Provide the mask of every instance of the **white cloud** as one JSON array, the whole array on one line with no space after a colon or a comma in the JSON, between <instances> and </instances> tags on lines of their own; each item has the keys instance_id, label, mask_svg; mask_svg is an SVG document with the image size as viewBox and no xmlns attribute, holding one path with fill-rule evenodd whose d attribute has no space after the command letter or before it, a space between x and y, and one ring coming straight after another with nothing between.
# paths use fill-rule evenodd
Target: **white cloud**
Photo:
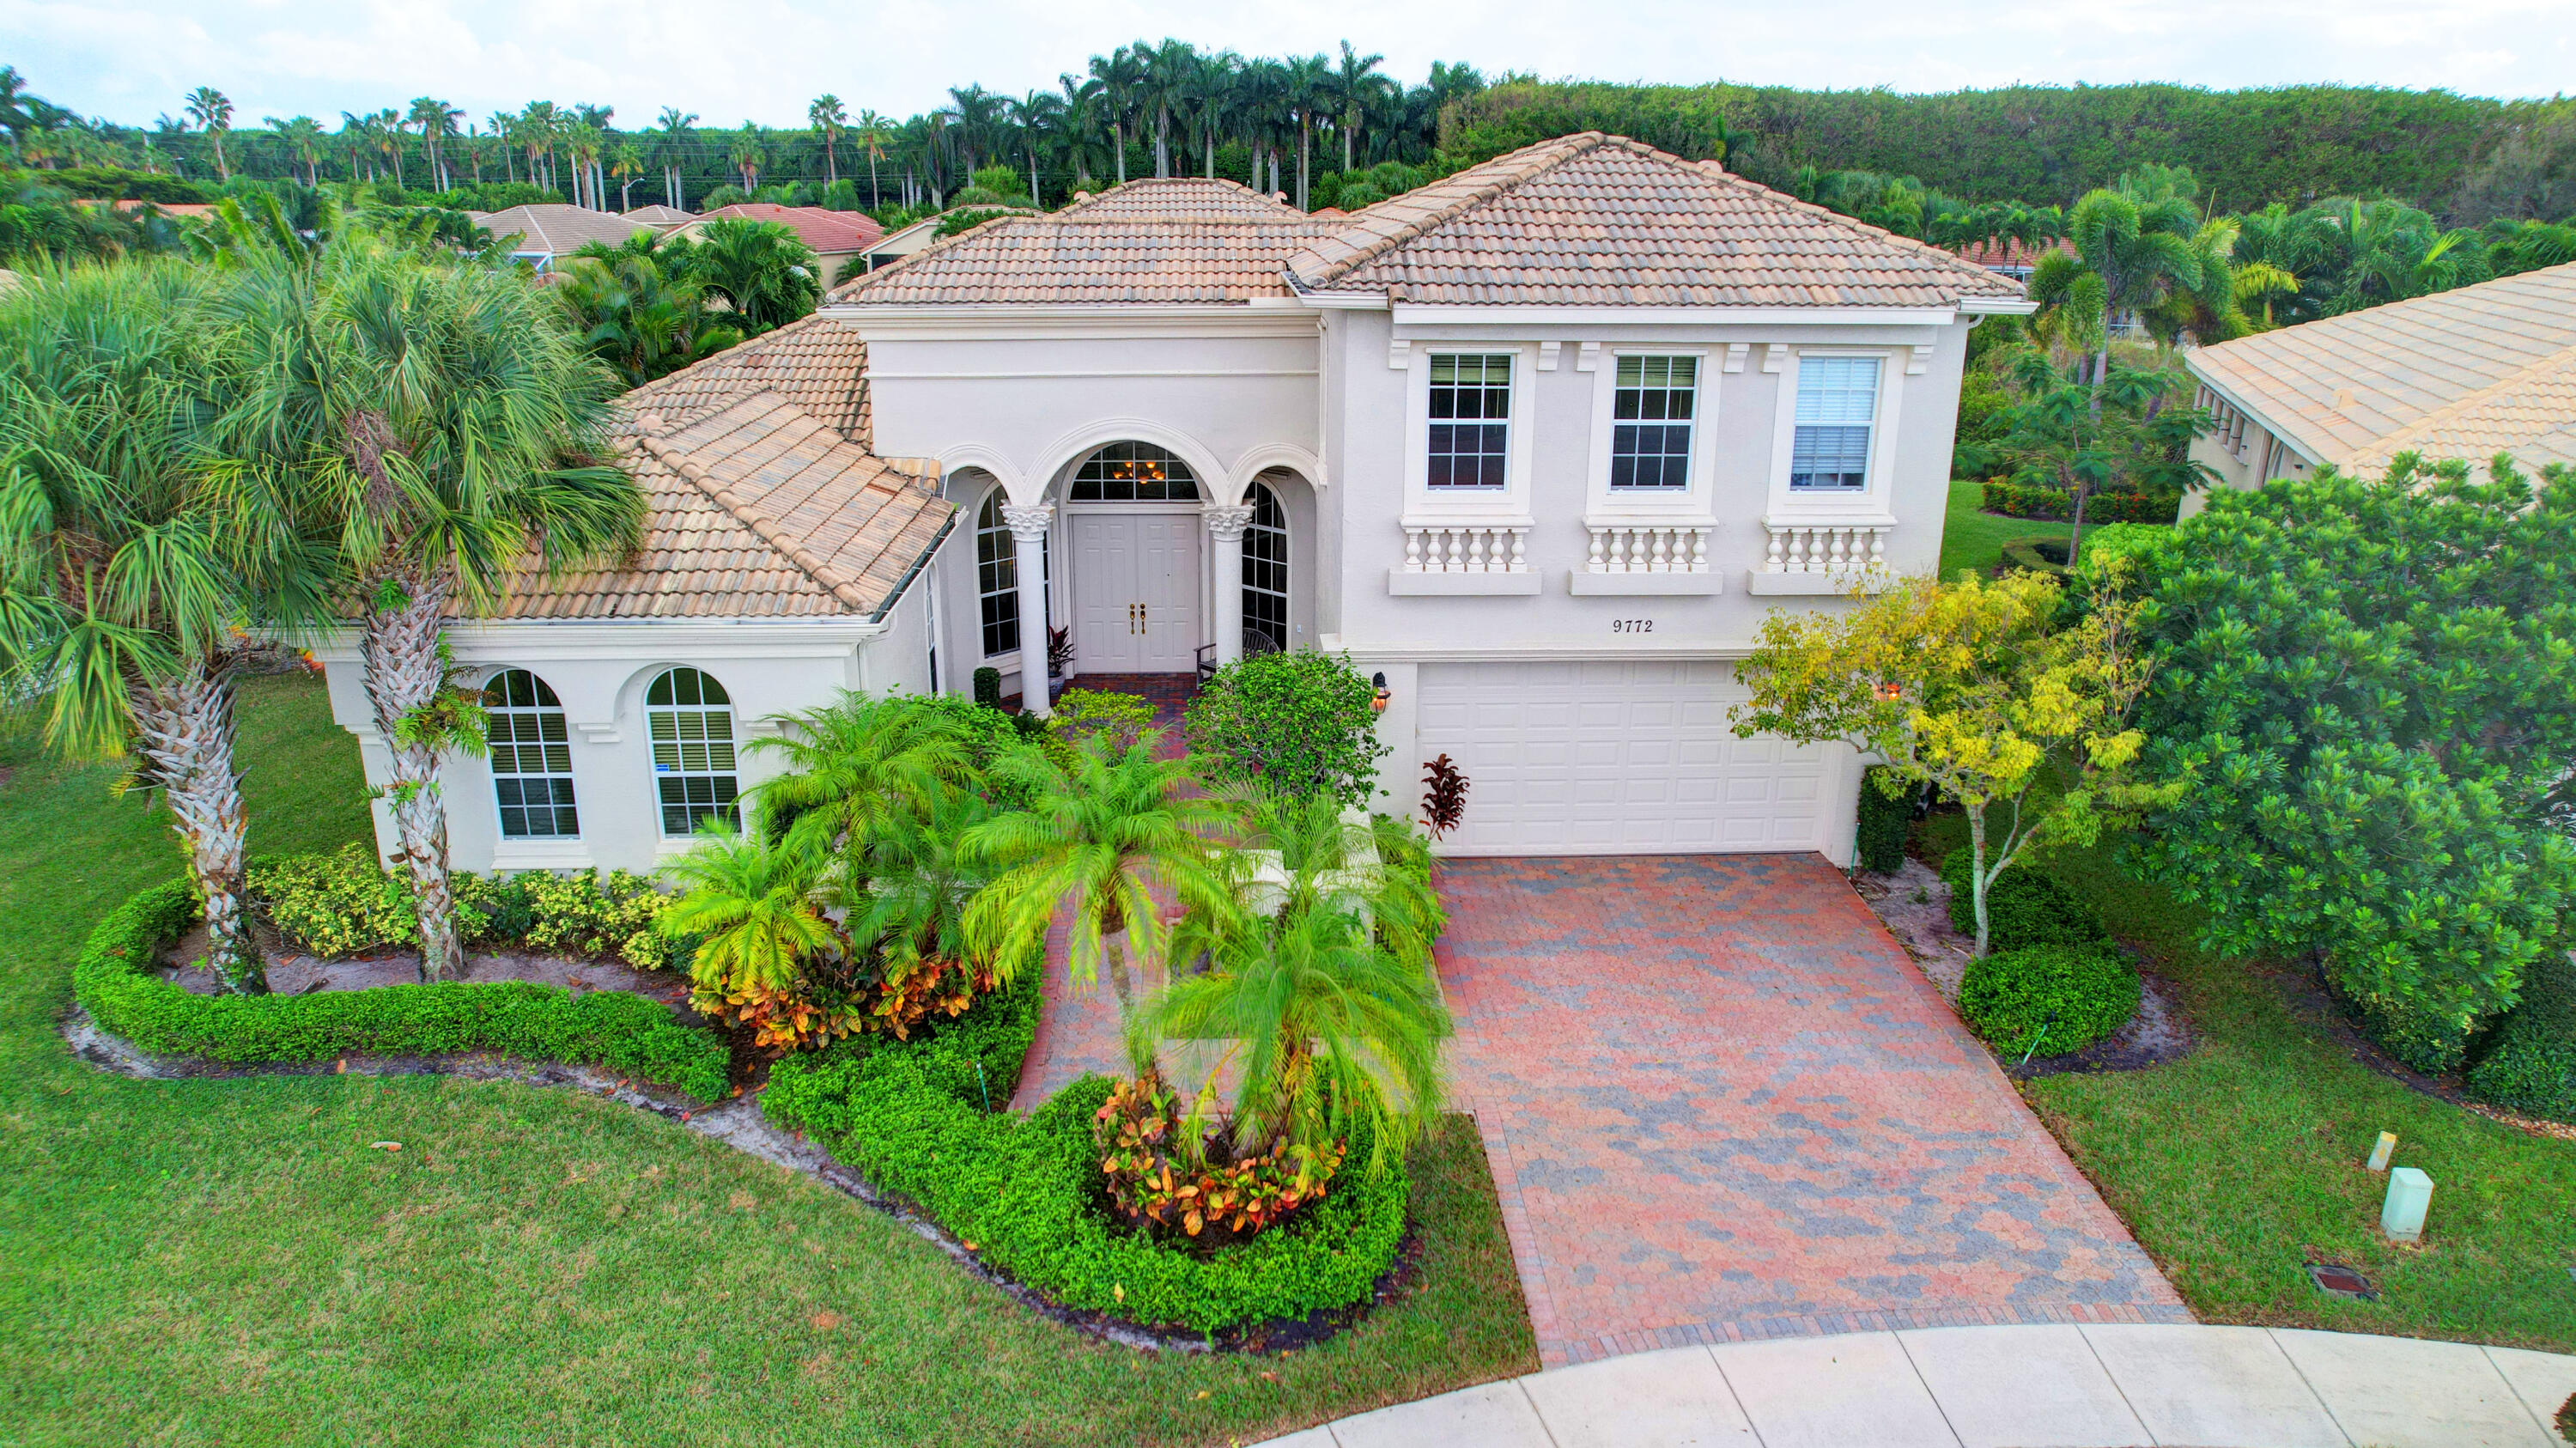
<instances>
[{"instance_id":1,"label":"white cloud","mask_svg":"<svg viewBox=\"0 0 2576 1448\"><path fill-rule=\"evenodd\" d=\"M2552 95L2576 72L2576 7L2559 0L2095 0L2075 5L2024 0L1813 0L1797 5L1647 1L1581 8L1507 0L1371 8L1288 0L1219 17L1210 6L1166 0L988 0L982 4L861 7L844 0L359 0L141 0L113 6L70 0L0 0L0 34L36 92L87 113L146 122L200 83L226 90L244 118L302 112L329 117L439 94L477 117L536 98L609 103L632 125L673 104L715 123L797 124L810 97L828 89L850 105L904 115L940 102L947 86L976 81L1005 94L1049 86L1092 54L1132 39L1170 35L1254 54L1331 50L1344 35L1386 56L1391 73L1417 80L1434 58L1553 76L1935 90L2006 83L2162 79L2229 87L2319 81L2456 88L2501 95Z\"/></svg>"}]
</instances>

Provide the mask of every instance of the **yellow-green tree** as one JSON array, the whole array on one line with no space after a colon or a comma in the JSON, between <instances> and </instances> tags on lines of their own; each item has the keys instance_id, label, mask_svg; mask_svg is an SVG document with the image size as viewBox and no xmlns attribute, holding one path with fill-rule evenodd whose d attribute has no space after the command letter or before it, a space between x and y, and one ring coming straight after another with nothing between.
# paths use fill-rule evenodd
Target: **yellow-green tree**
<instances>
[{"instance_id":1,"label":"yellow-green tree","mask_svg":"<svg viewBox=\"0 0 2576 1448\"><path fill-rule=\"evenodd\" d=\"M1730 711L1739 737L1771 732L1801 743L1844 741L1887 761L1880 778L1891 793L1927 783L1962 806L1969 824L1977 956L1988 953L1988 891L2002 871L2038 848L2087 844L2163 799L2163 789L2143 783L2135 770L2146 738L2129 720L2151 674L2137 637L2138 604L2120 591L2114 566L2078 618L2061 624L2064 600L2054 579L2023 571L1998 581L1907 579L1843 612L1771 614L1737 675L1753 696Z\"/></svg>"}]
</instances>

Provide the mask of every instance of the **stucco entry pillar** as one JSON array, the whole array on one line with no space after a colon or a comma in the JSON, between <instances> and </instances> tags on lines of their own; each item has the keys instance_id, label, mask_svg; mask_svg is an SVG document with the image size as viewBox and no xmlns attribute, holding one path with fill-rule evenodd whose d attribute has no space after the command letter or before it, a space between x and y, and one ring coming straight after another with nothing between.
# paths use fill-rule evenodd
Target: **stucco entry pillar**
<instances>
[{"instance_id":1,"label":"stucco entry pillar","mask_svg":"<svg viewBox=\"0 0 2576 1448\"><path fill-rule=\"evenodd\" d=\"M1243 631L1242 539L1255 511L1250 505L1210 505L1201 510L1211 543L1215 658L1219 666L1233 661L1241 655Z\"/></svg>"},{"instance_id":2,"label":"stucco entry pillar","mask_svg":"<svg viewBox=\"0 0 2576 1448\"><path fill-rule=\"evenodd\" d=\"M1048 685L1048 617L1045 560L1054 509L1051 504L1022 505L1004 504L1000 511L1015 540L1020 649L1022 709L1043 718L1052 713Z\"/></svg>"}]
</instances>

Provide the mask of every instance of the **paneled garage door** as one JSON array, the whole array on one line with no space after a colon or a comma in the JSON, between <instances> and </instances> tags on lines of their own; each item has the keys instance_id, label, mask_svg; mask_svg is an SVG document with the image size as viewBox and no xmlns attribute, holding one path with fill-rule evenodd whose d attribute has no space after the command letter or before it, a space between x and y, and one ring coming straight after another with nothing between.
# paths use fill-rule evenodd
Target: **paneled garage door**
<instances>
[{"instance_id":1,"label":"paneled garage door","mask_svg":"<svg viewBox=\"0 0 2576 1448\"><path fill-rule=\"evenodd\" d=\"M1448 850L1473 854L1631 853L1806 850L1820 848L1835 765L1824 746L1795 746L1772 737L1735 738L1726 710L1744 695L1722 662L1591 662L1425 665L1419 670L1418 743L1424 759L1446 752L1460 764L1471 784L1463 826L1445 842Z\"/></svg>"}]
</instances>

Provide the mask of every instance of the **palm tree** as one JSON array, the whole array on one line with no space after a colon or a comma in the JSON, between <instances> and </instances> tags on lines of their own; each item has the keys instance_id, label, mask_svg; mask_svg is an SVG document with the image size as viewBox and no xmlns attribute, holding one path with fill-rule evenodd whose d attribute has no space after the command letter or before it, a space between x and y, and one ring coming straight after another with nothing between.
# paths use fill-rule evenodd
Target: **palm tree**
<instances>
[{"instance_id":1,"label":"palm tree","mask_svg":"<svg viewBox=\"0 0 2576 1448\"><path fill-rule=\"evenodd\" d=\"M632 210L631 189L643 167L642 155L632 141L619 138L609 156L608 169L612 177L623 178L620 190L620 212Z\"/></svg>"},{"instance_id":2,"label":"palm tree","mask_svg":"<svg viewBox=\"0 0 2576 1448\"><path fill-rule=\"evenodd\" d=\"M878 165L885 155L891 126L887 118L869 109L863 109L853 125L852 136L869 163L871 210L882 206L878 180Z\"/></svg>"},{"instance_id":3,"label":"palm tree","mask_svg":"<svg viewBox=\"0 0 2576 1448\"><path fill-rule=\"evenodd\" d=\"M698 242L688 251L690 274L712 294L722 297L739 317L744 335L754 337L812 312L820 297L820 263L810 249L787 226L743 217L719 217L702 225Z\"/></svg>"},{"instance_id":4,"label":"palm tree","mask_svg":"<svg viewBox=\"0 0 2576 1448\"><path fill-rule=\"evenodd\" d=\"M1171 174L1169 136L1172 112L1183 101L1199 60L1195 47L1184 41L1169 38L1158 47L1149 47L1141 41L1134 47L1143 63L1138 98L1139 107L1153 114L1156 177L1167 177Z\"/></svg>"},{"instance_id":5,"label":"palm tree","mask_svg":"<svg viewBox=\"0 0 2576 1448\"><path fill-rule=\"evenodd\" d=\"M2092 350L2091 380L2097 391L2108 376L2109 323L2122 313L2140 313L2159 305L2174 291L2196 289L2203 284L2202 258L2192 245L2201 225L2189 202L2174 198L2142 203L2119 191L2101 188L2083 197L2068 218L2067 233L2075 254L2052 252L2042 257L2029 284L2030 295L2041 303L2041 316L2060 329L2071 345Z\"/></svg>"},{"instance_id":6,"label":"palm tree","mask_svg":"<svg viewBox=\"0 0 2576 1448\"><path fill-rule=\"evenodd\" d=\"M964 152L965 170L968 176L1001 150L1001 129L1006 103L1005 98L988 92L978 83L950 89L951 105L948 109L954 129L955 144Z\"/></svg>"},{"instance_id":7,"label":"palm tree","mask_svg":"<svg viewBox=\"0 0 2576 1448\"><path fill-rule=\"evenodd\" d=\"M754 741L751 747L786 754L790 770L760 788L763 809L776 808L789 822L787 834L819 850L863 839L890 817L924 813L938 797L967 778L972 762L966 740L956 722L911 700L845 691L835 704L776 720L793 731Z\"/></svg>"},{"instance_id":8,"label":"palm tree","mask_svg":"<svg viewBox=\"0 0 2576 1448\"><path fill-rule=\"evenodd\" d=\"M1004 787L1028 790L1032 808L1000 815L968 832L960 846L970 862L993 868L994 880L967 909L967 936L1006 978L1043 958L1049 927L1063 904L1071 903L1071 968L1084 981L1096 980L1105 951L1123 1021L1132 1017L1136 995L1129 955L1140 961L1159 954L1166 934L1151 887L1157 884L1175 894L1186 911L1215 919L1233 908L1225 879L1214 866L1212 842L1230 822L1229 806L1195 792L1190 761L1155 758L1160 731L1148 729L1123 750L1106 734L1093 736L1061 763L1035 748L1018 749L995 761L987 774Z\"/></svg>"},{"instance_id":9,"label":"palm tree","mask_svg":"<svg viewBox=\"0 0 2576 1448\"><path fill-rule=\"evenodd\" d=\"M229 172L224 145L224 136L229 130L234 108L230 100L221 93L208 86L200 86L188 93L184 101L184 112L188 119L208 134L213 143L219 179L228 182Z\"/></svg>"},{"instance_id":10,"label":"palm tree","mask_svg":"<svg viewBox=\"0 0 2576 1448\"><path fill-rule=\"evenodd\" d=\"M848 118L843 104L836 96L826 93L809 104L808 121L822 139L827 159L827 184L837 183L836 142L847 128Z\"/></svg>"},{"instance_id":11,"label":"palm tree","mask_svg":"<svg viewBox=\"0 0 2576 1448\"><path fill-rule=\"evenodd\" d=\"M756 192L759 174L765 159L756 123L746 120L741 131L733 140L728 151L728 160L737 170L741 178L742 189L747 193Z\"/></svg>"},{"instance_id":12,"label":"palm tree","mask_svg":"<svg viewBox=\"0 0 2576 1448\"><path fill-rule=\"evenodd\" d=\"M1073 172L1075 189L1088 191L1094 187L1095 166L1107 163L1102 146L1110 126L1099 82L1068 73L1059 77L1061 94L1056 113L1057 137L1056 150L1061 164Z\"/></svg>"},{"instance_id":13,"label":"palm tree","mask_svg":"<svg viewBox=\"0 0 2576 1448\"><path fill-rule=\"evenodd\" d=\"M551 162L561 118L552 102L532 101L525 107L518 119L516 133L530 163L532 184L554 188ZM545 163L543 176L539 173L541 159Z\"/></svg>"},{"instance_id":14,"label":"palm tree","mask_svg":"<svg viewBox=\"0 0 2576 1448\"><path fill-rule=\"evenodd\" d=\"M976 972L990 966L971 946L965 920L971 901L992 879L988 870L970 858L960 843L993 816L993 807L971 789L936 790L923 808L892 810L850 841L844 880L865 882L864 893L854 899L847 927L851 939L879 952L886 980L902 981L933 962L957 962Z\"/></svg>"},{"instance_id":15,"label":"palm tree","mask_svg":"<svg viewBox=\"0 0 2576 1448\"><path fill-rule=\"evenodd\" d=\"M464 965L447 870L445 809L439 791L443 752L479 744L479 712L463 707L449 681L443 634L448 614L488 612L514 569L531 559L551 571L633 547L643 515L642 492L612 464L604 429L617 380L570 337L541 293L510 272L427 263L390 248L334 244L313 264L264 267L240 293L220 341L251 381L220 418L219 439L243 474L288 476L331 517L352 583L365 687L391 776L384 796L417 897L424 979L452 979Z\"/></svg>"},{"instance_id":16,"label":"palm tree","mask_svg":"<svg viewBox=\"0 0 2576 1448\"><path fill-rule=\"evenodd\" d=\"M1125 155L1127 122L1136 114L1139 89L1144 79L1145 65L1143 56L1152 52L1140 42L1135 46L1120 46L1107 57L1093 56L1088 63L1091 76L1098 83L1107 121L1111 129L1116 160L1115 174L1117 183L1123 185L1126 181Z\"/></svg>"},{"instance_id":17,"label":"palm tree","mask_svg":"<svg viewBox=\"0 0 2576 1448\"><path fill-rule=\"evenodd\" d=\"M574 164L576 203L598 211L606 209L596 165L604 150L604 138L599 130L584 121L570 126L566 139L566 154Z\"/></svg>"},{"instance_id":18,"label":"palm tree","mask_svg":"<svg viewBox=\"0 0 2576 1448\"><path fill-rule=\"evenodd\" d=\"M505 161L505 181L516 183L515 167L517 139L520 125L518 118L510 113L496 110L485 121L490 135L499 143L500 153Z\"/></svg>"},{"instance_id":19,"label":"palm tree","mask_svg":"<svg viewBox=\"0 0 2576 1448\"><path fill-rule=\"evenodd\" d=\"M1329 74L1327 88L1331 101L1338 106L1343 154L1343 171L1350 171L1354 165L1354 141L1359 132L1364 112L1372 98L1390 86L1388 78L1377 69L1385 57L1376 54L1360 57L1347 39L1341 42L1340 64Z\"/></svg>"},{"instance_id":20,"label":"palm tree","mask_svg":"<svg viewBox=\"0 0 2576 1448\"><path fill-rule=\"evenodd\" d=\"M1291 114L1289 69L1277 60L1262 58L1249 62L1234 86L1234 116L1243 129L1251 158L1250 187L1269 194L1280 190L1276 147L1286 133ZM1265 185L1261 172L1265 157L1270 161L1269 184Z\"/></svg>"},{"instance_id":21,"label":"palm tree","mask_svg":"<svg viewBox=\"0 0 2576 1448\"><path fill-rule=\"evenodd\" d=\"M666 107L661 112L658 123L662 134L663 169L666 183L666 203L676 209L685 209L682 170L685 137L688 130L699 118L695 113L682 113L678 108Z\"/></svg>"},{"instance_id":22,"label":"palm tree","mask_svg":"<svg viewBox=\"0 0 2576 1448\"><path fill-rule=\"evenodd\" d=\"M1032 207L1043 207L1040 185L1039 143L1057 128L1063 113L1063 99L1051 93L1032 90L1022 98L1004 100L1005 113L1020 142L1027 165Z\"/></svg>"},{"instance_id":23,"label":"palm tree","mask_svg":"<svg viewBox=\"0 0 2576 1448\"><path fill-rule=\"evenodd\" d=\"M273 116L264 118L266 123L306 169L308 187L318 186L316 164L319 150L325 135L319 122L310 116L299 115L281 120Z\"/></svg>"},{"instance_id":24,"label":"palm tree","mask_svg":"<svg viewBox=\"0 0 2576 1448\"><path fill-rule=\"evenodd\" d=\"M590 243L561 265L558 280L546 291L572 319L584 345L630 386L638 386L739 343L741 332L718 324L707 308L700 285L683 274L686 267L663 265L656 255L657 233L640 231L617 249Z\"/></svg>"},{"instance_id":25,"label":"palm tree","mask_svg":"<svg viewBox=\"0 0 2576 1448\"><path fill-rule=\"evenodd\" d=\"M690 851L663 868L685 890L656 924L667 935L700 938L691 965L692 980L709 991L722 992L750 988L784 992L800 983L807 960L839 951L841 938L816 899L823 859L799 840L772 841L760 834L741 834L722 822L708 821Z\"/></svg>"},{"instance_id":26,"label":"palm tree","mask_svg":"<svg viewBox=\"0 0 2576 1448\"><path fill-rule=\"evenodd\" d=\"M1300 211L1309 209L1310 156L1314 121L1331 103L1328 89L1329 65L1323 56L1290 57L1287 63L1287 101L1294 109L1298 134L1298 155L1296 205Z\"/></svg>"},{"instance_id":27,"label":"palm tree","mask_svg":"<svg viewBox=\"0 0 2576 1448\"><path fill-rule=\"evenodd\" d=\"M372 116L369 134L376 145L388 156L397 189L404 187L402 166L404 125L399 113L389 107Z\"/></svg>"},{"instance_id":28,"label":"palm tree","mask_svg":"<svg viewBox=\"0 0 2576 1448\"><path fill-rule=\"evenodd\" d=\"M403 119L405 123L419 129L423 137L428 161L441 192L452 188L452 180L445 158L444 140L456 134L456 123L465 113L442 100L424 96L415 98Z\"/></svg>"},{"instance_id":29,"label":"palm tree","mask_svg":"<svg viewBox=\"0 0 2576 1448\"><path fill-rule=\"evenodd\" d=\"M607 142L612 133L613 106L576 102L574 109L577 126L586 127L596 134L598 142L590 151L585 168L585 179L594 209L605 210L606 177L601 165Z\"/></svg>"},{"instance_id":30,"label":"palm tree","mask_svg":"<svg viewBox=\"0 0 2576 1448\"><path fill-rule=\"evenodd\" d=\"M242 917L246 822L235 755L232 665L248 624L295 624L317 617L330 580L328 551L295 532L296 510L261 478L218 479L205 465L202 404L220 380L209 373L227 354L205 344L203 315L217 272L170 263L137 263L35 275L0 314L0 547L0 697L46 693L45 742L70 757L137 757L130 784L162 790L209 928L209 959L227 991L264 992L264 974Z\"/></svg>"},{"instance_id":31,"label":"palm tree","mask_svg":"<svg viewBox=\"0 0 2576 1448\"><path fill-rule=\"evenodd\" d=\"M1203 148L1204 176L1214 180L1217 140L1228 122L1236 82L1244 65L1242 58L1232 51L1195 55L1176 96L1186 133L1195 133Z\"/></svg>"}]
</instances>

